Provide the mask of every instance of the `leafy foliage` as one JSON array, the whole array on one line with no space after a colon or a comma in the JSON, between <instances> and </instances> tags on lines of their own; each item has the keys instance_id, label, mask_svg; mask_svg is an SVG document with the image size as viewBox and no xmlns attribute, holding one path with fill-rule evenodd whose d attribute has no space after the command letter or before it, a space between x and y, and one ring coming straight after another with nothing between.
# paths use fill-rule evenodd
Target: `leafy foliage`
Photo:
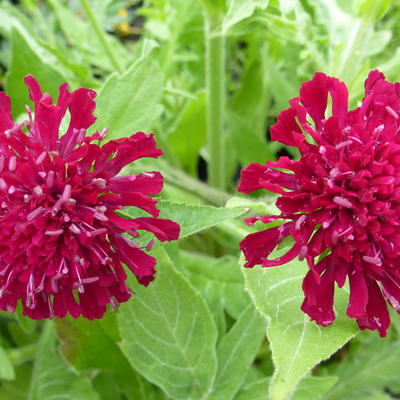
<instances>
[{"instance_id":1,"label":"leafy foliage","mask_svg":"<svg viewBox=\"0 0 400 400\"><path fill-rule=\"evenodd\" d=\"M136 301L122 305L119 315L119 322L122 341L121 346L130 363L148 379L163 388L168 395L178 399L200 399L211 392L217 366L215 353L216 329L210 313L205 303L175 269L164 250L157 252L159 265L157 281L150 288L135 287Z\"/></svg>"},{"instance_id":2,"label":"leafy foliage","mask_svg":"<svg viewBox=\"0 0 400 400\"><path fill-rule=\"evenodd\" d=\"M307 269L305 263L292 261L291 263L280 268L268 268L256 267L244 270L246 281L246 286L250 293L253 300L260 311L268 320L267 336L270 341L275 367L275 372L271 382L271 398L286 399L291 393L300 379L319 362L327 358L345 344L359 330L354 322L345 315L348 293L344 290L339 290L336 296L336 319L333 325L323 328L309 321L309 317L300 310L303 294L301 288L301 283Z\"/></svg>"}]
</instances>

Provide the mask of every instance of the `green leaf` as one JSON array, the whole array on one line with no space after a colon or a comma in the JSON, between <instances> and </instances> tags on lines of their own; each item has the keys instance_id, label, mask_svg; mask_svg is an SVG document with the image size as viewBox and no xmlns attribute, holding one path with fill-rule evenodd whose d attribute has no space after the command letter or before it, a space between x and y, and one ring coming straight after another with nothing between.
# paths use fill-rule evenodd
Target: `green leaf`
<instances>
[{"instance_id":1,"label":"green leaf","mask_svg":"<svg viewBox=\"0 0 400 400\"><path fill-rule=\"evenodd\" d=\"M139 400L146 400L152 389L150 384L134 371L129 363L122 353L117 343L120 339L117 331L117 337L113 332L113 326L116 318L115 313L108 313L100 320L89 321L83 318L75 320L69 318L57 319L56 324L57 335L61 338L61 351L66 360L70 363L79 371L101 370L107 372L114 377L116 382L130 399Z\"/></svg>"},{"instance_id":2,"label":"green leaf","mask_svg":"<svg viewBox=\"0 0 400 400\"><path fill-rule=\"evenodd\" d=\"M6 91L12 101L12 109L14 118L25 111L25 104L32 104L28 97L28 89L24 83L23 79L28 74L32 74L38 81L41 86L43 92L47 92L53 97L58 97L58 88L65 80L58 70L53 67L54 63L54 59L47 54L33 39L27 36L28 34L13 27L11 33L11 38L12 56L10 69L6 82Z\"/></svg>"},{"instance_id":3,"label":"green leaf","mask_svg":"<svg viewBox=\"0 0 400 400\"><path fill-rule=\"evenodd\" d=\"M238 392L249 368L254 359L266 332L266 322L259 314L256 310L253 304L249 304L229 331L220 342L217 349L218 367L214 388L209 398L211 400L218 400L222 399L226 400L233 399L234 395Z\"/></svg>"},{"instance_id":4,"label":"green leaf","mask_svg":"<svg viewBox=\"0 0 400 400\"><path fill-rule=\"evenodd\" d=\"M357 400L393 400L393 396L382 391L372 391L369 393L364 393L360 394L357 398Z\"/></svg>"},{"instance_id":5,"label":"green leaf","mask_svg":"<svg viewBox=\"0 0 400 400\"><path fill-rule=\"evenodd\" d=\"M266 141L257 136L248 125L245 118L240 117L236 112L227 112L228 120L228 125L231 137L235 145L235 151L237 154L237 159L242 165L246 166L252 162L256 162L264 164L269 160L274 159L274 155L268 148Z\"/></svg>"},{"instance_id":6,"label":"green leaf","mask_svg":"<svg viewBox=\"0 0 400 400\"><path fill-rule=\"evenodd\" d=\"M363 395L371 394L373 400L372 393L378 390L386 388L392 383L398 383L398 373L400 366L400 342L389 342L389 340L369 335L369 339L366 343L362 343L353 355L338 363L336 368L329 372L339 377L339 381L329 392L324 395L324 400L348 400L357 399Z\"/></svg>"},{"instance_id":7,"label":"green leaf","mask_svg":"<svg viewBox=\"0 0 400 400\"><path fill-rule=\"evenodd\" d=\"M175 269L165 250L159 249L153 252L158 262L156 280L147 288L136 284L132 278L130 285L135 290L136 294L132 300L121 305L118 317L122 341L121 347L132 366L150 381L161 387L167 394L175 399L203 399L211 390L216 371L216 365L215 346L217 334L216 328L209 310L202 298Z\"/></svg>"},{"instance_id":8,"label":"green leaf","mask_svg":"<svg viewBox=\"0 0 400 400\"><path fill-rule=\"evenodd\" d=\"M31 374L32 368L30 364L25 363L15 367L15 374L16 376L14 380L9 382L7 381L0 381L0 400L26 400L31 380Z\"/></svg>"},{"instance_id":9,"label":"green leaf","mask_svg":"<svg viewBox=\"0 0 400 400\"><path fill-rule=\"evenodd\" d=\"M0 346L0 379L11 380L15 379L15 373L13 365L7 354L4 349Z\"/></svg>"},{"instance_id":10,"label":"green leaf","mask_svg":"<svg viewBox=\"0 0 400 400\"><path fill-rule=\"evenodd\" d=\"M267 0L229 0L229 8L223 20L222 25L222 31L225 35L229 29L239 22L251 16L254 12L256 8L263 9L267 8L269 1Z\"/></svg>"},{"instance_id":11,"label":"green leaf","mask_svg":"<svg viewBox=\"0 0 400 400\"><path fill-rule=\"evenodd\" d=\"M318 326L315 322L311 322L309 317L299 309L304 296L301 287L303 279L308 269L307 264L299 261L293 261L285 266L269 268L256 267L242 270L245 276L246 286L257 308L268 320L267 336L270 342L275 368L275 372L271 382L271 400L282 400L290 396L298 381L312 368L340 348L359 331L354 321L346 316L348 294L345 289L337 290L335 298L336 320L331 326L325 327Z\"/></svg>"},{"instance_id":12,"label":"green leaf","mask_svg":"<svg viewBox=\"0 0 400 400\"><path fill-rule=\"evenodd\" d=\"M308 376L301 380L296 389L290 400L305 400L316 399L318 398L332 388L338 380L338 377L334 376L326 376L322 377L316 376Z\"/></svg>"},{"instance_id":13,"label":"green leaf","mask_svg":"<svg viewBox=\"0 0 400 400\"><path fill-rule=\"evenodd\" d=\"M39 343L39 348L35 359L30 391L28 400L50 400L54 399L65 400L100 400L96 392L94 391L86 377L78 375L73 369L64 362L58 353L56 346L56 339L54 326L52 321L46 321Z\"/></svg>"},{"instance_id":14,"label":"green leaf","mask_svg":"<svg viewBox=\"0 0 400 400\"><path fill-rule=\"evenodd\" d=\"M193 175L195 174L200 150L204 144L206 139L206 99L205 92L201 91L193 100L189 101L179 118L177 123L173 130L168 136L168 141L172 149L181 162L183 166L187 168L189 172Z\"/></svg>"},{"instance_id":15,"label":"green leaf","mask_svg":"<svg viewBox=\"0 0 400 400\"><path fill-rule=\"evenodd\" d=\"M101 400L123 400L123 394L115 380L115 377L111 373L100 371L94 378L92 382L94 388L100 397Z\"/></svg>"},{"instance_id":16,"label":"green leaf","mask_svg":"<svg viewBox=\"0 0 400 400\"><path fill-rule=\"evenodd\" d=\"M234 400L269 400L268 393L268 387L270 383L270 377L266 377L250 383L250 384L245 385L235 397Z\"/></svg>"},{"instance_id":17,"label":"green leaf","mask_svg":"<svg viewBox=\"0 0 400 400\"><path fill-rule=\"evenodd\" d=\"M205 11L210 14L222 14L224 11L226 6L225 4L226 0L199 0L200 4L204 7Z\"/></svg>"},{"instance_id":18,"label":"green leaf","mask_svg":"<svg viewBox=\"0 0 400 400\"><path fill-rule=\"evenodd\" d=\"M61 29L65 36L69 44L80 47L85 43L88 31L87 26L84 20L73 13L69 8L64 6L63 3L56 0L46 0L49 5L57 18Z\"/></svg>"},{"instance_id":19,"label":"green leaf","mask_svg":"<svg viewBox=\"0 0 400 400\"><path fill-rule=\"evenodd\" d=\"M135 63L121 75L113 74L107 79L100 90L96 101L97 105L96 112L97 120L93 128L100 131L105 127L109 127L108 139L116 139L129 136L134 133L140 131L147 132L153 128L154 123L160 115L161 112L160 103L163 91L163 75L159 69L152 62L149 56Z\"/></svg>"},{"instance_id":20,"label":"green leaf","mask_svg":"<svg viewBox=\"0 0 400 400\"><path fill-rule=\"evenodd\" d=\"M21 302L18 302L15 314L17 322L23 330L25 332L30 334L34 332L36 328L36 321L22 314L22 307Z\"/></svg>"},{"instance_id":21,"label":"green leaf","mask_svg":"<svg viewBox=\"0 0 400 400\"><path fill-rule=\"evenodd\" d=\"M247 210L243 208L219 208L211 206L201 205L190 205L182 203L161 200L156 204L160 211L159 217L173 220L179 224L181 229L179 239L183 239L189 236L216 225L226 220L229 220L240 216ZM127 217L136 217L143 216L146 214L136 207L127 207L123 210ZM143 231L137 241L142 244L146 245L153 236Z\"/></svg>"},{"instance_id":22,"label":"green leaf","mask_svg":"<svg viewBox=\"0 0 400 400\"><path fill-rule=\"evenodd\" d=\"M363 19L368 23L372 23L381 19L386 13L389 9L392 3L392 0L356 0L355 3L356 14Z\"/></svg>"},{"instance_id":23,"label":"green leaf","mask_svg":"<svg viewBox=\"0 0 400 400\"><path fill-rule=\"evenodd\" d=\"M208 256L181 251L180 256L183 265L179 267L180 272L186 275L194 287L202 292L211 310L219 309L219 305L226 309L231 316L237 319L247 306L250 300L248 294L243 290L244 282L236 257L231 256L227 256L218 259ZM217 288L220 288L220 295L217 299L213 294L217 292Z\"/></svg>"},{"instance_id":24,"label":"green leaf","mask_svg":"<svg viewBox=\"0 0 400 400\"><path fill-rule=\"evenodd\" d=\"M181 228L180 239L184 238L216 225L226 220L234 219L246 212L246 209L242 208L231 209L200 205L188 205L181 203L166 201L161 201L158 203L160 211L160 217L172 219L180 224Z\"/></svg>"}]
</instances>

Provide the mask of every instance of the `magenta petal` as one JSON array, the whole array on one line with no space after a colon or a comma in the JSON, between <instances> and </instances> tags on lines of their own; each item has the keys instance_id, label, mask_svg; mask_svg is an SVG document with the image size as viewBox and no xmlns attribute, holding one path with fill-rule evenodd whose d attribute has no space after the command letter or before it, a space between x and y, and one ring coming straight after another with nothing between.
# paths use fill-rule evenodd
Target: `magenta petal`
<instances>
[{"instance_id":1,"label":"magenta petal","mask_svg":"<svg viewBox=\"0 0 400 400\"><path fill-rule=\"evenodd\" d=\"M268 167L255 163L251 163L248 167L241 171L241 179L238 191L248 194L255 190L260 189L267 189L273 192L282 194L285 193L279 184L270 183L267 175Z\"/></svg>"},{"instance_id":2,"label":"magenta petal","mask_svg":"<svg viewBox=\"0 0 400 400\"><path fill-rule=\"evenodd\" d=\"M43 95L39 84L35 78L31 75L29 73L24 79L24 83L28 86L31 100L33 101L35 105L41 100Z\"/></svg>"},{"instance_id":3,"label":"magenta petal","mask_svg":"<svg viewBox=\"0 0 400 400\"><path fill-rule=\"evenodd\" d=\"M350 291L349 303L347 311L347 315L352 318L357 318L365 315L368 302L368 291L363 274L359 271L355 271L355 272L349 275Z\"/></svg>"},{"instance_id":4,"label":"magenta petal","mask_svg":"<svg viewBox=\"0 0 400 400\"><path fill-rule=\"evenodd\" d=\"M75 129L86 129L93 124L96 120L96 118L93 114L96 104L94 100L96 96L96 92L90 89L80 88L73 92L70 97L69 104L69 109L71 116L70 124L67 133Z\"/></svg>"},{"instance_id":5,"label":"magenta petal","mask_svg":"<svg viewBox=\"0 0 400 400\"><path fill-rule=\"evenodd\" d=\"M390 274L387 271L385 275L380 281L383 293L386 299L396 312L400 313L400 280L395 276Z\"/></svg>"},{"instance_id":6,"label":"magenta petal","mask_svg":"<svg viewBox=\"0 0 400 400\"><path fill-rule=\"evenodd\" d=\"M346 85L338 80L331 77L331 86L330 91L332 99L332 115L338 118L339 122L339 126L343 126L345 122L346 117L348 110L348 93Z\"/></svg>"},{"instance_id":7,"label":"magenta petal","mask_svg":"<svg viewBox=\"0 0 400 400\"><path fill-rule=\"evenodd\" d=\"M372 90L377 81L382 80L386 79L385 78L384 74L377 70L372 70L369 74L367 79L366 80L364 85L365 89L365 94L368 95Z\"/></svg>"},{"instance_id":8,"label":"magenta petal","mask_svg":"<svg viewBox=\"0 0 400 400\"><path fill-rule=\"evenodd\" d=\"M13 127L14 123L13 124L13 119L11 113L11 104L10 99L4 92L0 92L0 132L2 133L9 129Z\"/></svg>"},{"instance_id":9,"label":"magenta petal","mask_svg":"<svg viewBox=\"0 0 400 400\"><path fill-rule=\"evenodd\" d=\"M294 132L298 134L303 135L302 131L296 120L297 113L293 109L289 108L290 109L283 110L278 116L278 122L272 126L270 130L271 134L271 141L278 141L289 146L295 147L297 143L293 136Z\"/></svg>"},{"instance_id":10,"label":"magenta petal","mask_svg":"<svg viewBox=\"0 0 400 400\"><path fill-rule=\"evenodd\" d=\"M268 267L286 264L292 260L299 255L302 245L299 243L295 243L290 249L290 250L283 255L272 260L265 259L262 264L263 267Z\"/></svg>"},{"instance_id":11,"label":"magenta petal","mask_svg":"<svg viewBox=\"0 0 400 400\"><path fill-rule=\"evenodd\" d=\"M264 264L269 262L274 263L274 261L268 261L267 257L283 239L283 238L289 234L288 230L283 226L276 227L250 234L243 239L240 243L240 248L243 252L246 258L245 267L252 267L259 264L266 266Z\"/></svg>"},{"instance_id":12,"label":"magenta petal","mask_svg":"<svg viewBox=\"0 0 400 400\"><path fill-rule=\"evenodd\" d=\"M244 218L246 224L249 226L252 226L255 222L260 221L264 223L265 224L269 223L281 218L280 216L258 216L254 217Z\"/></svg>"},{"instance_id":13,"label":"magenta petal","mask_svg":"<svg viewBox=\"0 0 400 400\"><path fill-rule=\"evenodd\" d=\"M334 294L334 281L332 275L332 267L329 265L321 277L319 283L317 281L315 277L314 271L310 270L304 279L302 287L305 297L301 309L310 316L311 320L315 320L317 324L324 326L332 324L335 319L335 316L333 308ZM326 265L327 261L323 263Z\"/></svg>"},{"instance_id":14,"label":"magenta petal","mask_svg":"<svg viewBox=\"0 0 400 400\"><path fill-rule=\"evenodd\" d=\"M151 232L161 241L167 241L179 239L180 227L177 223L167 219L146 217L142 217L140 218L135 218L134 220L137 225L137 229L142 229Z\"/></svg>"},{"instance_id":15,"label":"magenta petal","mask_svg":"<svg viewBox=\"0 0 400 400\"><path fill-rule=\"evenodd\" d=\"M311 81L305 82L302 85L300 91L300 99L302 103L306 108L311 117L315 121L316 130L319 131L321 127L322 122L325 118L325 113L327 105L328 95L330 83L331 78L321 72L317 72L314 76Z\"/></svg>"},{"instance_id":16,"label":"magenta petal","mask_svg":"<svg viewBox=\"0 0 400 400\"><path fill-rule=\"evenodd\" d=\"M390 319L386 304L381 291L376 281L370 278L366 278L366 281L368 289L368 298L369 298L366 310L366 314L364 316L357 318L357 322L361 330L367 329L374 330L378 330L381 337L385 337L388 328L390 324Z\"/></svg>"},{"instance_id":17,"label":"magenta petal","mask_svg":"<svg viewBox=\"0 0 400 400\"><path fill-rule=\"evenodd\" d=\"M126 193L139 192L146 195L149 194L158 194L161 190L163 186L163 178L160 172L152 171L154 172L150 172L142 173L137 176L133 175L124 177L119 176L111 178L107 188L114 193Z\"/></svg>"},{"instance_id":18,"label":"magenta petal","mask_svg":"<svg viewBox=\"0 0 400 400\"><path fill-rule=\"evenodd\" d=\"M154 279L156 260L139 249L131 246L128 242L127 239L119 235L115 235L112 239L112 243L118 250L120 252L122 261L128 266L135 275L140 283L146 286Z\"/></svg>"},{"instance_id":19,"label":"magenta petal","mask_svg":"<svg viewBox=\"0 0 400 400\"><path fill-rule=\"evenodd\" d=\"M100 196L105 205L113 208L117 208L121 205L126 206L131 206L139 208L147 212L155 217L159 216L159 211L156 206L157 200L153 199L138 192L136 193L127 193L119 195L108 195Z\"/></svg>"},{"instance_id":20,"label":"magenta petal","mask_svg":"<svg viewBox=\"0 0 400 400\"><path fill-rule=\"evenodd\" d=\"M61 85L59 91L59 101L56 106L52 104L52 98L47 93L43 94L39 85L35 78L30 75L25 77L24 81L29 88L30 96L35 105L35 118L33 127L31 133L42 145L50 150L55 150L59 135L59 126L65 114L68 103L69 93L66 84Z\"/></svg>"},{"instance_id":21,"label":"magenta petal","mask_svg":"<svg viewBox=\"0 0 400 400\"><path fill-rule=\"evenodd\" d=\"M85 130L95 122L96 118L93 114L96 104L94 100L96 93L92 90L81 88L71 93L69 100L66 104L63 101L61 104L68 105L71 117L69 127L66 133L60 138L60 152L63 157L67 157L72 150L78 142L78 137L83 141L84 135L80 138L80 134L81 130Z\"/></svg>"},{"instance_id":22,"label":"magenta petal","mask_svg":"<svg viewBox=\"0 0 400 400\"><path fill-rule=\"evenodd\" d=\"M137 132L129 138L109 142L110 145L115 145L115 156L110 160L105 163L105 169L110 175L114 176L126 165L139 158L146 157L150 157L155 158L159 157L162 153L161 149L156 148L156 145L153 134L146 135L142 132Z\"/></svg>"}]
</instances>

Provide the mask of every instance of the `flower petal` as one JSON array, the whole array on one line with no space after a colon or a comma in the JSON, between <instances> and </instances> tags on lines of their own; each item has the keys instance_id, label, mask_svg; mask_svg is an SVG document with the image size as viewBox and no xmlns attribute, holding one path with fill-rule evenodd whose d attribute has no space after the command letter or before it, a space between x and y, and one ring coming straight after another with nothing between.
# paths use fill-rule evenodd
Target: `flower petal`
<instances>
[{"instance_id":1,"label":"flower petal","mask_svg":"<svg viewBox=\"0 0 400 400\"><path fill-rule=\"evenodd\" d=\"M366 309L366 313L364 316L357 318L357 322L361 330L367 329L374 330L378 330L381 337L385 337L388 328L390 323L390 319L386 304L381 291L376 281L371 278L367 277L365 280L367 285L368 291L368 303Z\"/></svg>"}]
</instances>

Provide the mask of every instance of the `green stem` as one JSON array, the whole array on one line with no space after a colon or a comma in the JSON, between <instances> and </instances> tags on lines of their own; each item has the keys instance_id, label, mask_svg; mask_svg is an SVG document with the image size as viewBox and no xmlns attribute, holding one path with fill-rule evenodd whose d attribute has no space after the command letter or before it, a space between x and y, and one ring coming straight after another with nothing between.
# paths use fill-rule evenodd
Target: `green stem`
<instances>
[{"instance_id":1,"label":"green stem","mask_svg":"<svg viewBox=\"0 0 400 400\"><path fill-rule=\"evenodd\" d=\"M111 63L116 70L120 74L123 72L118 62L116 57L114 55L110 45L92 9L90 5L89 0L81 0L81 3L89 20L105 51Z\"/></svg>"},{"instance_id":2,"label":"green stem","mask_svg":"<svg viewBox=\"0 0 400 400\"><path fill-rule=\"evenodd\" d=\"M250 228L241 221L240 222L235 220L231 220L227 221L223 221L216 227L227 233L231 236L235 237L240 240L245 239L243 238L249 234L256 232L255 231L255 230Z\"/></svg>"},{"instance_id":3,"label":"green stem","mask_svg":"<svg viewBox=\"0 0 400 400\"><path fill-rule=\"evenodd\" d=\"M231 196L227 193L221 190L212 187L192 177L178 169L170 166L165 162L159 159L159 162L164 164L165 168L163 171L165 181L168 183L185 190L217 206L224 206L226 202Z\"/></svg>"},{"instance_id":4,"label":"green stem","mask_svg":"<svg viewBox=\"0 0 400 400\"><path fill-rule=\"evenodd\" d=\"M7 354L14 365L18 365L23 363L29 361L33 360L36 354L38 348L38 344L36 343L34 344L29 345L22 347L16 348L12 348L7 350Z\"/></svg>"},{"instance_id":5,"label":"green stem","mask_svg":"<svg viewBox=\"0 0 400 400\"><path fill-rule=\"evenodd\" d=\"M221 34L213 34L220 24L221 20L221 16L217 13L212 14L205 12L205 17L206 73L207 120L207 134L209 158L208 163L209 167L208 171L210 184L214 187L221 189L225 189L225 151L224 128L225 88L225 37Z\"/></svg>"}]
</instances>

